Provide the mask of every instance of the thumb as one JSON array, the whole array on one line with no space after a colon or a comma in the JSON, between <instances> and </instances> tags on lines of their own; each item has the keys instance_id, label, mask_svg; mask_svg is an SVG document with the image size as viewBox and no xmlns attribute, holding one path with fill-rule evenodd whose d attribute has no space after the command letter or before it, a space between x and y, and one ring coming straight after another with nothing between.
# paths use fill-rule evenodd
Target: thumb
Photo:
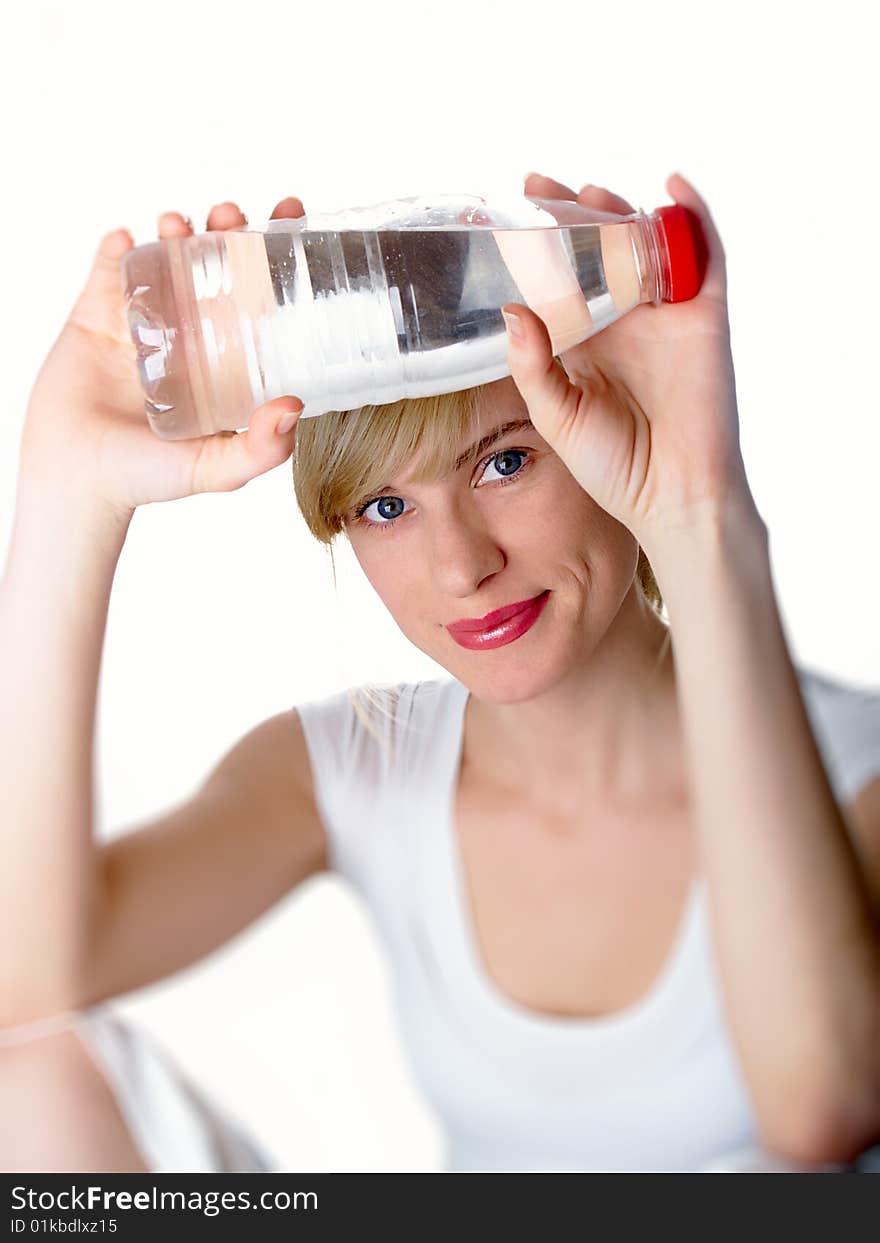
<instances>
[{"instance_id":1,"label":"thumb","mask_svg":"<svg viewBox=\"0 0 880 1243\"><path fill-rule=\"evenodd\" d=\"M509 303L502 310L508 334L508 366L519 391L528 408L533 424L542 436L559 452L577 418L580 395L554 357L548 330L539 316L521 304Z\"/></svg>"},{"instance_id":2,"label":"thumb","mask_svg":"<svg viewBox=\"0 0 880 1243\"><path fill-rule=\"evenodd\" d=\"M217 434L202 438L192 473L191 493L232 491L241 487L251 479L270 470L284 462L291 454L295 440L295 428L305 404L297 397L285 395L258 407L251 416L246 430L239 433Z\"/></svg>"},{"instance_id":3,"label":"thumb","mask_svg":"<svg viewBox=\"0 0 880 1243\"><path fill-rule=\"evenodd\" d=\"M511 303L502 309L508 324L509 347L508 362L512 376L527 406L533 424L581 486L601 505L615 516L614 482L625 473L631 453L631 433L627 422L621 420L613 402L605 399L608 384L597 368L588 374L577 374L575 385L553 355L548 331L542 320L527 308Z\"/></svg>"}]
</instances>

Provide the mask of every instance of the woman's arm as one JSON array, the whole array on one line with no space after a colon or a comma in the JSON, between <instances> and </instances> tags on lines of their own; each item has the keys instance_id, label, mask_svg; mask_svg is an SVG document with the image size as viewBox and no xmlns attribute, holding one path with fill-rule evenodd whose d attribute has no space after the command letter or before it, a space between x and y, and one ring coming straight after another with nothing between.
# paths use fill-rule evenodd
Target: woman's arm
<instances>
[{"instance_id":1,"label":"woman's arm","mask_svg":"<svg viewBox=\"0 0 880 1243\"><path fill-rule=\"evenodd\" d=\"M766 529L753 505L744 497L702 521L670 534L650 554L670 618L679 699L699 847L709 890L715 943L731 1028L767 1144L802 1160L848 1160L880 1133L880 945L867 884L817 749L783 633L773 587Z\"/></svg>"},{"instance_id":2,"label":"woman's arm","mask_svg":"<svg viewBox=\"0 0 880 1243\"><path fill-rule=\"evenodd\" d=\"M133 511L140 505L211 491L233 491L289 458L296 435L283 416L302 413L302 401L289 397L276 398L254 411L245 432L163 442L149 428L123 296L122 261L134 244L126 229L103 236L85 285L40 370L30 396L21 439L14 526L0 593L0 784L4 811L0 823L0 1026L11 1025L73 1005L79 998L96 927L103 917L103 878L94 841L93 747L97 686L112 581ZM245 219L233 203L213 207L207 222L208 231L240 227ZM161 238L190 236L193 227L177 213L165 213L158 222ZM272 217L302 215L299 200L281 200Z\"/></svg>"},{"instance_id":3,"label":"woman's arm","mask_svg":"<svg viewBox=\"0 0 880 1243\"><path fill-rule=\"evenodd\" d=\"M94 840L94 726L98 679L112 578L129 522L106 517L97 506L57 505L50 500L35 509L19 509L6 572L0 587L0 673L5 708L0 726L0 781L5 792L0 840L5 865L0 872L0 1029L88 1005L154 982L202 958L246 927L299 883L327 866L323 826L313 796L307 749L297 713L292 708L256 725L221 758L192 796L161 815L101 846Z\"/></svg>"},{"instance_id":4,"label":"woman's arm","mask_svg":"<svg viewBox=\"0 0 880 1243\"><path fill-rule=\"evenodd\" d=\"M66 1008L76 993L97 908L98 874L94 841L93 746L97 686L112 580L130 521L99 501L66 501L49 491L20 497L0 593L0 675L3 709L0 719L0 786L3 792L0 844L4 865L0 871L0 1027Z\"/></svg>"}]
</instances>

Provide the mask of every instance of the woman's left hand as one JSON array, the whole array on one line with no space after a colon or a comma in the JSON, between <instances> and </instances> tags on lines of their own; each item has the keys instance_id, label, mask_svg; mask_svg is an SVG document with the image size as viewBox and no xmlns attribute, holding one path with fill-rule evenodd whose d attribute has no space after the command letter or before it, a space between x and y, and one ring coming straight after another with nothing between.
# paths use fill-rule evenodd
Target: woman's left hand
<instances>
[{"instance_id":1,"label":"woman's left hand","mask_svg":"<svg viewBox=\"0 0 880 1243\"><path fill-rule=\"evenodd\" d=\"M647 553L670 533L716 517L729 500L751 500L740 450L734 371L730 348L724 249L704 200L683 177L673 174L665 184L673 199L694 211L700 220L709 254L704 280L697 297L685 302L640 305L586 341L560 354L564 371L554 359L544 321L522 304L510 302L504 309L515 313L524 333L518 341L508 320L509 367L535 426L590 496L634 534ZM632 215L636 208L607 190L587 185L578 193L551 179L531 173L524 188L530 196L572 200L601 211Z\"/></svg>"}]
</instances>

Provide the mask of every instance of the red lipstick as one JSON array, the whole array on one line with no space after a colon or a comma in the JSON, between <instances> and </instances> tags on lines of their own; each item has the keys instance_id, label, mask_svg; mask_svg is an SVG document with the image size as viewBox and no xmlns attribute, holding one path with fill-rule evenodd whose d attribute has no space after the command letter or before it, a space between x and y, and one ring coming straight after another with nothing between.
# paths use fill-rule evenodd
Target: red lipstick
<instances>
[{"instance_id":1,"label":"red lipstick","mask_svg":"<svg viewBox=\"0 0 880 1243\"><path fill-rule=\"evenodd\" d=\"M535 597L505 606L477 619L464 619L448 624L446 628L459 645L470 650L482 650L498 647L513 641L528 631L538 618L550 594L548 589Z\"/></svg>"}]
</instances>

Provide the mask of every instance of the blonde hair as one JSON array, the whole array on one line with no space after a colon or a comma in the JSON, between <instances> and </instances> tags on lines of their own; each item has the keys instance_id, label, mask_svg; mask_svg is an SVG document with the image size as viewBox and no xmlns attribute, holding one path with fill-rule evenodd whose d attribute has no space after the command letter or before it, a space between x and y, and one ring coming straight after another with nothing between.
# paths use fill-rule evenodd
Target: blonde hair
<instances>
[{"instance_id":1,"label":"blonde hair","mask_svg":"<svg viewBox=\"0 0 880 1243\"><path fill-rule=\"evenodd\" d=\"M415 482L436 482L452 473L464 438L476 434L486 387L481 385L462 391L418 398L407 398L385 405L372 404L302 420L297 425L292 466L296 500L310 532L329 549L335 582L335 565L332 561L332 542L346 527L345 516L362 501L385 486L386 481L408 466ZM636 574L641 595L663 621L663 599L650 564L640 546ZM369 729L370 723L361 710L357 691L364 691L366 700L385 712L384 703L367 687L348 689L355 710ZM663 657L669 635L658 659Z\"/></svg>"}]
</instances>

